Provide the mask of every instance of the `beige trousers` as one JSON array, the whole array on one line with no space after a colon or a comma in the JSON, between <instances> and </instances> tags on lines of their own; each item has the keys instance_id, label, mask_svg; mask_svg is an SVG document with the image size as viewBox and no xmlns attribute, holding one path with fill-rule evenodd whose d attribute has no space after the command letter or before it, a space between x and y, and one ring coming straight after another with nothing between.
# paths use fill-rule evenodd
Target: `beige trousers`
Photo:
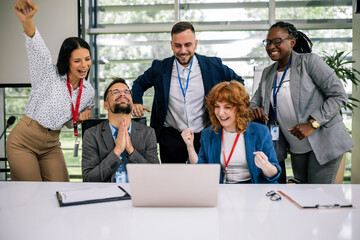
<instances>
[{"instance_id":1,"label":"beige trousers","mask_svg":"<svg viewBox=\"0 0 360 240\"><path fill-rule=\"evenodd\" d=\"M7 140L6 147L6 151L11 173L11 180L16 181L69 181L69 177L64 157L59 139L60 130L56 131L50 130L43 127L35 121L25 115L24 115L12 130Z\"/></svg>"}]
</instances>

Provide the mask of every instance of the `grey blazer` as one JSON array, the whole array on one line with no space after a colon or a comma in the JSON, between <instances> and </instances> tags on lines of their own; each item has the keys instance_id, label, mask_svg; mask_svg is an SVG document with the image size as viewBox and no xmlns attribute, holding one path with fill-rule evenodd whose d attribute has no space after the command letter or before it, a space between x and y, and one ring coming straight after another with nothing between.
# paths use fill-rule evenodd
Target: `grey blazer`
<instances>
[{"instance_id":1,"label":"grey blazer","mask_svg":"<svg viewBox=\"0 0 360 240\"><path fill-rule=\"evenodd\" d=\"M333 70L317 55L312 53L300 54L292 51L292 57L290 77L290 89L298 124L308 122L310 118L314 118L321 126L312 133L308 138L310 144L318 161L322 165L338 157L344 153L351 150L354 144L350 137L346 128L342 121L342 117L339 112L342 107L346 105L347 101L347 96L342 83L338 78ZM251 100L251 108L263 107L265 114L269 115L273 85L278 66L277 62L264 69L258 88Z\"/></svg>"},{"instance_id":2,"label":"grey blazer","mask_svg":"<svg viewBox=\"0 0 360 240\"><path fill-rule=\"evenodd\" d=\"M113 150L115 146L115 144L108 121L105 121L87 130L83 136L82 153L82 169L83 181L90 182L111 182L114 178L116 170L123 162L120 158L116 156ZM157 151L157 143L154 129L139 123L132 121L131 136L131 141L135 150L131 155L127 155L127 160L129 164L134 163L159 163Z\"/></svg>"}]
</instances>

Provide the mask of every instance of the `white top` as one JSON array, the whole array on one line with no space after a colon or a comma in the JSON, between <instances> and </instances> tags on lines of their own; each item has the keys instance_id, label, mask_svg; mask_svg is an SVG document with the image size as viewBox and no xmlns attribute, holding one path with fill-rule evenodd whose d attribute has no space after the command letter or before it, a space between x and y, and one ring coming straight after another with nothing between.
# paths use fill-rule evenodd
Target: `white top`
<instances>
[{"instance_id":1,"label":"white top","mask_svg":"<svg viewBox=\"0 0 360 240\"><path fill-rule=\"evenodd\" d=\"M179 73L183 88L186 93L186 103L184 103L184 97L179 82L177 68L175 63L176 59L174 61L172 69L169 97L168 109L165 120L164 127L172 127L176 129L180 132L188 128L197 133L201 132L205 127L203 120L203 114L205 110L204 105L204 96L205 92L199 62L194 54L193 62L189 78L189 84L186 92L186 84L190 66L185 67L178 63Z\"/></svg>"},{"instance_id":2,"label":"white top","mask_svg":"<svg viewBox=\"0 0 360 240\"><path fill-rule=\"evenodd\" d=\"M227 171L227 183L235 183L250 180L251 178L248 166L246 159L246 153L244 135L245 134L241 133L238 140L228 166ZM226 160L228 160L234 142L236 138L237 132L233 133L223 130L224 143L225 153ZM220 159L222 168L223 171L225 169L225 165L223 153L224 149L221 147L221 155Z\"/></svg>"},{"instance_id":3,"label":"white top","mask_svg":"<svg viewBox=\"0 0 360 240\"><path fill-rule=\"evenodd\" d=\"M291 96L290 85L290 73L291 69L289 68L286 74L282 84L278 92L277 97L277 119L281 130L290 146L290 151L293 153L297 153L299 154L308 152L312 150L307 137L306 139L300 140L289 132L288 130L293 127L299 124L296 115L293 103ZM277 79L277 88L284 72L278 72ZM271 103L273 107L273 96L271 96Z\"/></svg>"},{"instance_id":4,"label":"white top","mask_svg":"<svg viewBox=\"0 0 360 240\"><path fill-rule=\"evenodd\" d=\"M26 39L26 46L28 54L30 68L31 86L32 87L27 105L25 111L26 115L37 122L44 127L54 130L60 130L65 124L69 128L73 127L72 120L71 102L75 105L79 90L79 88L72 90L72 100L67 87L67 75L61 76L58 74L56 66L52 62L51 54L50 53L37 29L36 28L35 35L31 38L24 34ZM86 109L92 102L95 93L93 88L89 82L84 79L83 84L83 88L79 110L82 111Z\"/></svg>"}]
</instances>

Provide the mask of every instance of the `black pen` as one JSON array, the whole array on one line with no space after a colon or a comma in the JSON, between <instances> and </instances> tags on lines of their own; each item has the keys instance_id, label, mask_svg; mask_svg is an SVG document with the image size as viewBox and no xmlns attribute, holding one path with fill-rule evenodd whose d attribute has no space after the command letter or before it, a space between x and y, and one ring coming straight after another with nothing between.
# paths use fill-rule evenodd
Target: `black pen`
<instances>
[{"instance_id":1,"label":"black pen","mask_svg":"<svg viewBox=\"0 0 360 240\"><path fill-rule=\"evenodd\" d=\"M326 208L332 209L333 208L340 208L340 205L338 204L332 204L334 205L329 204L327 205L316 205L315 207L319 209Z\"/></svg>"}]
</instances>

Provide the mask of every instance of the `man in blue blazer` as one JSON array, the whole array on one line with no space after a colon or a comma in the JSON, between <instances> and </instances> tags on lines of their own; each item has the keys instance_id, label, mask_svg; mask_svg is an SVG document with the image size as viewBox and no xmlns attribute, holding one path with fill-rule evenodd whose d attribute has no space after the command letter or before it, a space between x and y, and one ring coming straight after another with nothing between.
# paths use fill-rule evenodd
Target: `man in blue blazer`
<instances>
[{"instance_id":1,"label":"man in blue blazer","mask_svg":"<svg viewBox=\"0 0 360 240\"><path fill-rule=\"evenodd\" d=\"M171 33L171 46L174 56L161 60L154 60L151 67L135 80L132 87L132 94L134 105L132 113L135 117L143 117L143 110L150 111L143 103L142 98L145 91L151 87L154 87L154 98L152 108L151 121L150 126L154 128L160 148L160 158L163 163L185 163L188 158L186 146L181 136L181 132L185 129L190 128L195 134L194 146L198 153L200 146L200 135L202 130L208 125L204 105L204 98L214 85L220 82L234 80L244 83L243 79L239 76L231 69L222 63L221 59L216 57L208 57L194 53L197 47L194 28L190 22L179 22L173 26Z\"/></svg>"}]
</instances>

